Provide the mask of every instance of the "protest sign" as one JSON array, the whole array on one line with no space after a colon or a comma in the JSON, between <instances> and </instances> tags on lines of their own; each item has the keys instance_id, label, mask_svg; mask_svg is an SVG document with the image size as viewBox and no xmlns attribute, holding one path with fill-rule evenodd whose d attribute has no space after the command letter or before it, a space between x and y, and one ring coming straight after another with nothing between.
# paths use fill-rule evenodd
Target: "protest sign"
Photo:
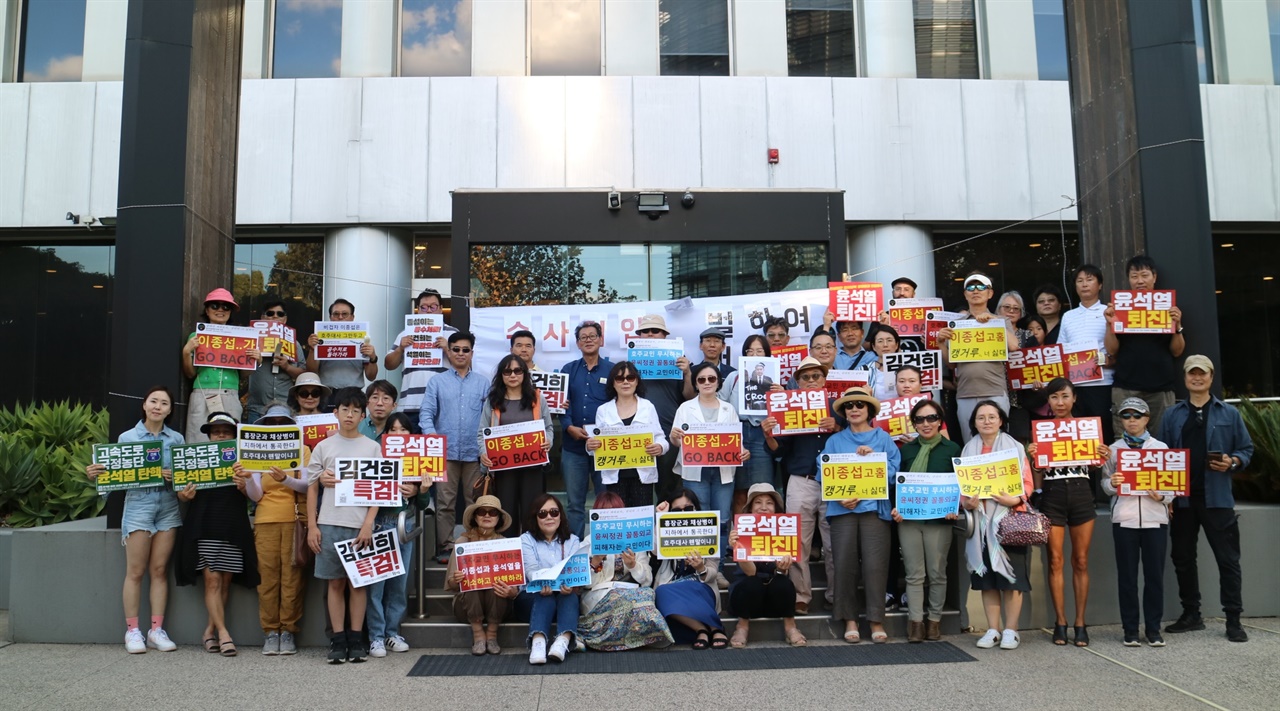
<instances>
[{"instance_id":1,"label":"protest sign","mask_svg":"<svg viewBox=\"0 0 1280 711\"><path fill-rule=\"evenodd\" d=\"M635 338L628 341L628 359L645 380L683 380L683 373L677 365L677 360L685 355L683 340L678 338L660 339L646 338Z\"/></svg>"},{"instance_id":2,"label":"protest sign","mask_svg":"<svg viewBox=\"0 0 1280 711\"><path fill-rule=\"evenodd\" d=\"M927 314L931 311L940 311L943 307L943 299L933 298L916 298L912 299L890 299L888 303L888 312L890 324L901 337L925 338L927 333Z\"/></svg>"},{"instance_id":3,"label":"protest sign","mask_svg":"<svg viewBox=\"0 0 1280 711\"><path fill-rule=\"evenodd\" d=\"M368 322L318 321L314 323L314 334L319 341L313 353L314 360L358 360L363 358L359 349L369 337Z\"/></svg>"},{"instance_id":4,"label":"protest sign","mask_svg":"<svg viewBox=\"0 0 1280 711\"><path fill-rule=\"evenodd\" d=\"M234 474L233 467L236 462L236 440L220 440L193 444L173 445L171 449L173 485L175 491L184 489L189 482L195 484L197 489L203 489L234 485Z\"/></svg>"},{"instance_id":5,"label":"protest sign","mask_svg":"<svg viewBox=\"0 0 1280 711\"><path fill-rule=\"evenodd\" d=\"M1066 367L1066 377L1074 384L1084 384L1103 381L1103 377L1101 357L1098 344L1063 344L1063 350Z\"/></svg>"},{"instance_id":6,"label":"protest sign","mask_svg":"<svg viewBox=\"0 0 1280 711\"><path fill-rule=\"evenodd\" d=\"M251 371L257 368L259 361L249 356L248 350L258 348L258 331L254 328L233 326L209 323L196 323L197 344L193 358L193 362L196 367L213 367Z\"/></svg>"},{"instance_id":7,"label":"protest sign","mask_svg":"<svg viewBox=\"0 0 1280 711\"><path fill-rule=\"evenodd\" d=\"M96 478L96 486L98 494L105 494L110 492L161 485L165 483L163 476L163 444L159 441L144 441L128 443L100 444L93 445L92 462L106 466L106 470Z\"/></svg>"},{"instance_id":8,"label":"protest sign","mask_svg":"<svg viewBox=\"0 0 1280 711\"><path fill-rule=\"evenodd\" d=\"M445 435L433 434L395 434L387 433L382 438L383 457L401 460L401 482L420 482L427 485L434 483L447 481L446 462L447 440Z\"/></svg>"},{"instance_id":9,"label":"protest sign","mask_svg":"<svg viewBox=\"0 0 1280 711\"><path fill-rule=\"evenodd\" d=\"M742 356L739 363L738 396L739 412L740 416L752 416L763 417L767 415L767 395L771 387L776 383L782 383L781 376L780 362L777 358L769 357Z\"/></svg>"},{"instance_id":10,"label":"protest sign","mask_svg":"<svg viewBox=\"0 0 1280 711\"><path fill-rule=\"evenodd\" d=\"M513 587L525 584L522 548L520 538L499 538L491 540L460 542L454 546L457 569L464 576L459 585L460 592L492 589L497 581Z\"/></svg>"},{"instance_id":11,"label":"protest sign","mask_svg":"<svg viewBox=\"0 0 1280 711\"><path fill-rule=\"evenodd\" d=\"M789 345L771 349L771 354L779 363L779 372L780 382L784 385L792 381L796 369L808 354L808 347L804 345Z\"/></svg>"},{"instance_id":12,"label":"protest sign","mask_svg":"<svg viewBox=\"0 0 1280 711\"><path fill-rule=\"evenodd\" d=\"M603 509L594 509L589 513L590 529L591 555L602 555L619 554L628 549L634 552L652 551L654 544L654 506L649 506Z\"/></svg>"},{"instance_id":13,"label":"protest sign","mask_svg":"<svg viewBox=\"0 0 1280 711\"><path fill-rule=\"evenodd\" d=\"M298 425L250 425L241 423L237 429L237 457L243 468L248 471L269 472L273 466L287 471L299 469L302 464L302 431Z\"/></svg>"},{"instance_id":14,"label":"protest sign","mask_svg":"<svg viewBox=\"0 0 1280 711\"><path fill-rule=\"evenodd\" d=\"M380 458L337 458L335 462L337 482L334 488L336 506L369 507L397 507L402 505L401 484L401 463L400 459Z\"/></svg>"},{"instance_id":15,"label":"protest sign","mask_svg":"<svg viewBox=\"0 0 1280 711\"><path fill-rule=\"evenodd\" d=\"M258 349L263 357L269 357L275 353L278 346L280 354L286 357L291 362L297 362L297 351L296 330L280 322L263 320L250 321L250 326L258 332Z\"/></svg>"},{"instance_id":16,"label":"protest sign","mask_svg":"<svg viewBox=\"0 0 1280 711\"><path fill-rule=\"evenodd\" d=\"M857 321L864 322L877 320L883 308L883 287L882 283L864 282L831 282L828 286L828 310L833 314L836 321Z\"/></svg>"},{"instance_id":17,"label":"protest sign","mask_svg":"<svg viewBox=\"0 0 1280 711\"><path fill-rule=\"evenodd\" d=\"M957 513L959 509L960 486L956 474L949 473L900 472L897 476L897 485L895 489L895 507L903 520L925 520L945 518L948 514Z\"/></svg>"},{"instance_id":18,"label":"protest sign","mask_svg":"<svg viewBox=\"0 0 1280 711\"><path fill-rule=\"evenodd\" d=\"M718 511L701 511L697 512L669 512L657 514L655 547L658 559L683 559L689 552L695 552L705 557L718 557L720 520Z\"/></svg>"},{"instance_id":19,"label":"protest sign","mask_svg":"<svg viewBox=\"0 0 1280 711\"><path fill-rule=\"evenodd\" d=\"M444 336L444 322L442 314L409 314L405 317L405 332L412 337L412 341L403 354L405 368L437 368L444 366L443 349L436 347L436 340Z\"/></svg>"},{"instance_id":20,"label":"protest sign","mask_svg":"<svg viewBox=\"0 0 1280 711\"><path fill-rule=\"evenodd\" d=\"M933 390L942 388L942 363L941 350L925 350L923 351L901 351L880 356L886 372L894 374L903 366L913 366L921 371L921 390Z\"/></svg>"},{"instance_id":21,"label":"protest sign","mask_svg":"<svg viewBox=\"0 0 1280 711\"><path fill-rule=\"evenodd\" d=\"M1013 351L1009 355L1007 376L1011 389L1033 390L1037 385L1043 385L1058 377L1066 377L1066 367L1062 343L1045 346L1027 348Z\"/></svg>"},{"instance_id":22,"label":"protest sign","mask_svg":"<svg viewBox=\"0 0 1280 711\"><path fill-rule=\"evenodd\" d=\"M554 414L565 414L568 400L568 376L563 373L538 370L531 370L529 374L535 387L544 397L550 412Z\"/></svg>"},{"instance_id":23,"label":"protest sign","mask_svg":"<svg viewBox=\"0 0 1280 711\"><path fill-rule=\"evenodd\" d=\"M401 557L397 531L393 528L373 534L369 548L357 549L356 538L335 542L335 547L343 563L344 569L352 587L358 588L405 574L404 562Z\"/></svg>"},{"instance_id":24,"label":"protest sign","mask_svg":"<svg viewBox=\"0 0 1280 711\"><path fill-rule=\"evenodd\" d=\"M743 427L740 419L732 422L700 423L685 423L681 425L683 436L681 448L681 464L686 467L723 466L738 467L742 466L742 435Z\"/></svg>"},{"instance_id":25,"label":"protest sign","mask_svg":"<svg viewBox=\"0 0 1280 711\"><path fill-rule=\"evenodd\" d=\"M648 467L655 467L655 457L645 452L645 448L653 442L653 434L646 425L624 425L608 426L588 425L586 429L590 436L599 440L602 444L594 453L594 471Z\"/></svg>"},{"instance_id":26,"label":"protest sign","mask_svg":"<svg viewBox=\"0 0 1280 711\"><path fill-rule=\"evenodd\" d=\"M1035 446L1035 465L1038 469L1077 466L1098 466L1103 462L1098 450L1101 443L1101 417L1036 420L1032 428L1032 441Z\"/></svg>"},{"instance_id":27,"label":"protest sign","mask_svg":"<svg viewBox=\"0 0 1280 711\"><path fill-rule=\"evenodd\" d=\"M548 462L548 452L543 446L546 442L546 433L544 421L540 418L532 421L483 428L485 452L490 461L489 470L494 472L543 465Z\"/></svg>"},{"instance_id":28,"label":"protest sign","mask_svg":"<svg viewBox=\"0 0 1280 711\"><path fill-rule=\"evenodd\" d=\"M962 495L969 497L990 498L1002 491L1009 496L1023 496L1024 491L1021 467L1018 450L1009 449L983 454L952 458L953 468L958 480Z\"/></svg>"},{"instance_id":29,"label":"protest sign","mask_svg":"<svg viewBox=\"0 0 1280 711\"><path fill-rule=\"evenodd\" d=\"M1006 362L1008 357L1005 322L1003 319L992 319L984 323L971 319L964 319L951 322L950 327L954 333L948 343L948 361L953 364L969 362Z\"/></svg>"},{"instance_id":30,"label":"protest sign","mask_svg":"<svg viewBox=\"0 0 1280 711\"><path fill-rule=\"evenodd\" d=\"M779 561L786 555L797 561L800 554L800 515L796 513L745 513L734 516L734 525L736 537L733 541L733 561Z\"/></svg>"},{"instance_id":31,"label":"protest sign","mask_svg":"<svg viewBox=\"0 0 1280 711\"><path fill-rule=\"evenodd\" d=\"M910 413L915 404L923 400L931 400L931 393L926 392L916 395L882 400L873 425L887 432L896 441L908 439L915 434L915 429L910 420Z\"/></svg>"},{"instance_id":32,"label":"protest sign","mask_svg":"<svg viewBox=\"0 0 1280 711\"><path fill-rule=\"evenodd\" d=\"M942 329L949 328L951 323L965 318L962 313L939 310L926 312L926 322L925 349L940 349L940 340L937 335Z\"/></svg>"},{"instance_id":33,"label":"protest sign","mask_svg":"<svg viewBox=\"0 0 1280 711\"><path fill-rule=\"evenodd\" d=\"M301 415L295 417L295 421L302 431L303 443L306 447L313 450L319 442L325 439L338 430L338 421L336 415L332 413Z\"/></svg>"},{"instance_id":34,"label":"protest sign","mask_svg":"<svg viewBox=\"0 0 1280 711\"><path fill-rule=\"evenodd\" d=\"M881 500L888 499L888 482L887 455L883 452L874 452L867 455L845 453L825 454L820 455L821 467L820 471L823 501L839 501L849 499L860 499Z\"/></svg>"},{"instance_id":35,"label":"protest sign","mask_svg":"<svg viewBox=\"0 0 1280 711\"><path fill-rule=\"evenodd\" d=\"M1176 294L1174 290L1154 290L1126 291L1111 291L1111 305L1114 311L1114 318L1112 322L1112 332L1118 334L1148 333L1157 334L1171 334L1175 332L1171 311L1174 307Z\"/></svg>"},{"instance_id":36,"label":"protest sign","mask_svg":"<svg viewBox=\"0 0 1280 711\"><path fill-rule=\"evenodd\" d=\"M829 416L826 390L790 390L768 392L768 416L773 418L776 422L773 433L776 436L818 432L820 421Z\"/></svg>"},{"instance_id":37,"label":"protest sign","mask_svg":"<svg viewBox=\"0 0 1280 711\"><path fill-rule=\"evenodd\" d=\"M1124 478L1118 490L1123 496L1139 496L1154 492L1162 496L1190 496L1190 487L1188 463L1191 452L1187 449L1135 449L1116 449L1116 471Z\"/></svg>"},{"instance_id":38,"label":"protest sign","mask_svg":"<svg viewBox=\"0 0 1280 711\"><path fill-rule=\"evenodd\" d=\"M825 382L825 387L828 403L833 402L841 396L848 388L857 386L866 387L870 382L871 372L865 369L847 370L834 369L827 372Z\"/></svg>"},{"instance_id":39,"label":"protest sign","mask_svg":"<svg viewBox=\"0 0 1280 711\"><path fill-rule=\"evenodd\" d=\"M590 585L590 566L589 561L590 541L580 542L577 549L563 559L555 566L531 572L526 571L526 592L537 593L548 587L554 591L558 591L563 587L582 587Z\"/></svg>"}]
</instances>

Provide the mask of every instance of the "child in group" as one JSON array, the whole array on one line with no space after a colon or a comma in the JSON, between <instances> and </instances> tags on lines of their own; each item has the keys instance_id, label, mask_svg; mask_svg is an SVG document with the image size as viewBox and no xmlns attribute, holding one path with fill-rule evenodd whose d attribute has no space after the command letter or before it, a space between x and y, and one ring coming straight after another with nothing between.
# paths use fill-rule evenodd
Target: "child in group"
<instances>
[{"instance_id":1,"label":"child in group","mask_svg":"<svg viewBox=\"0 0 1280 711\"><path fill-rule=\"evenodd\" d=\"M1118 592L1123 631L1123 645L1131 647L1140 646L1138 631L1139 626L1138 571L1140 561L1143 569L1143 588L1142 613L1148 646L1163 647L1165 643L1160 633L1164 599L1163 580L1169 533L1169 517L1167 504L1173 497L1164 498L1155 492L1120 496L1118 491L1124 477L1117 471L1117 449L1168 449L1167 445L1151 436L1147 429L1150 418L1149 405L1140 398L1127 398L1122 402L1117 414L1122 420L1124 431L1121 438L1112 445L1101 482L1103 490L1112 497L1112 518L1115 555L1118 571Z\"/></svg>"},{"instance_id":2,"label":"child in group","mask_svg":"<svg viewBox=\"0 0 1280 711\"><path fill-rule=\"evenodd\" d=\"M337 507L332 489L336 482L336 460L340 458L381 458L381 447L377 442L360 434L358 425L365 415L367 397L358 387L340 389L334 396L335 412L339 425L337 432L316 445L307 468L307 498L308 544L315 554L315 578L328 581L326 603L332 629L328 662L333 664L364 662L369 652L362 638L367 598L365 589L350 586L342 561L335 546L338 542L355 539L358 548L369 547L378 508L353 506ZM345 630L344 612L349 612L352 630ZM349 588L349 606L344 606L344 597Z\"/></svg>"},{"instance_id":3,"label":"child in group","mask_svg":"<svg viewBox=\"0 0 1280 711\"><path fill-rule=\"evenodd\" d=\"M370 656L377 658L385 657L388 651L401 653L409 651L410 647L399 632L399 625L407 608L407 585L409 576L407 573L368 585L367 623ZM420 490L419 482L406 482L401 484L402 506L377 508L374 531L394 529L398 526L399 513L407 511L404 529L405 537L413 533L417 516L416 500ZM391 434L422 434L418 424L404 412L394 412L386 419L380 436ZM401 558L407 570L413 555L414 540L402 541L400 543ZM391 408L396 405L392 399Z\"/></svg>"}]
</instances>

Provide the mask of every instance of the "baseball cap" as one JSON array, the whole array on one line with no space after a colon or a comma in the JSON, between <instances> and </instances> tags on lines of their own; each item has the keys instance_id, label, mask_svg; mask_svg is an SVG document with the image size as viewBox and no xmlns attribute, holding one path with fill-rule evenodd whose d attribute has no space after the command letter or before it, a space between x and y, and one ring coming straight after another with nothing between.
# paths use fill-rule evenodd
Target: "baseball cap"
<instances>
[{"instance_id":1,"label":"baseball cap","mask_svg":"<svg viewBox=\"0 0 1280 711\"><path fill-rule=\"evenodd\" d=\"M1206 356L1197 354L1187 357L1183 367L1185 373L1195 368L1199 368L1210 374L1214 373L1214 367L1213 362Z\"/></svg>"},{"instance_id":2,"label":"baseball cap","mask_svg":"<svg viewBox=\"0 0 1280 711\"><path fill-rule=\"evenodd\" d=\"M1135 397L1131 397L1123 400L1117 410L1117 413L1122 413L1126 411L1132 411L1148 415L1150 414L1149 406L1143 399Z\"/></svg>"}]
</instances>

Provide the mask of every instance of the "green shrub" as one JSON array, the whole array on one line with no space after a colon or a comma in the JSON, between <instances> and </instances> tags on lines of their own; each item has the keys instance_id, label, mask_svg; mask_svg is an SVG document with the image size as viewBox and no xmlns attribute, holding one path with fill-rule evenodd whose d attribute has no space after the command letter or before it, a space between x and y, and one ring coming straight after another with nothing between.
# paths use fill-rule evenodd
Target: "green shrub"
<instances>
[{"instance_id":1,"label":"green shrub","mask_svg":"<svg viewBox=\"0 0 1280 711\"><path fill-rule=\"evenodd\" d=\"M87 405L59 402L0 409L0 521L11 527L30 527L98 516L105 503L84 473L85 467L91 462L92 444L108 442L108 415L105 409L96 410Z\"/></svg>"},{"instance_id":2,"label":"green shrub","mask_svg":"<svg viewBox=\"0 0 1280 711\"><path fill-rule=\"evenodd\" d=\"M1242 399L1238 407L1254 446L1254 453L1250 464L1236 480L1236 493L1243 499L1261 502L1280 502L1280 403L1255 403L1248 399Z\"/></svg>"}]
</instances>

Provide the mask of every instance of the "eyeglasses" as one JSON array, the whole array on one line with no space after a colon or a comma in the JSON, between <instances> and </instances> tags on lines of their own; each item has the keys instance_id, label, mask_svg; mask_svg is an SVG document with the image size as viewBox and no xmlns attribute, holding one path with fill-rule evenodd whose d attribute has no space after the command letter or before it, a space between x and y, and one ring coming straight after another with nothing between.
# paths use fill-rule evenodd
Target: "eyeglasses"
<instances>
[{"instance_id":1,"label":"eyeglasses","mask_svg":"<svg viewBox=\"0 0 1280 711\"><path fill-rule=\"evenodd\" d=\"M213 302L206 304L206 308L219 311L231 311L233 307L229 304L224 302Z\"/></svg>"},{"instance_id":2,"label":"eyeglasses","mask_svg":"<svg viewBox=\"0 0 1280 711\"><path fill-rule=\"evenodd\" d=\"M582 334L578 336L577 340L581 342L588 342L598 340L599 336L593 333L589 334Z\"/></svg>"},{"instance_id":3,"label":"eyeglasses","mask_svg":"<svg viewBox=\"0 0 1280 711\"><path fill-rule=\"evenodd\" d=\"M969 284L964 287L964 290L968 292L982 291L986 291L990 289L988 285L980 283L973 284Z\"/></svg>"},{"instance_id":4,"label":"eyeglasses","mask_svg":"<svg viewBox=\"0 0 1280 711\"><path fill-rule=\"evenodd\" d=\"M451 352L461 354L467 354L472 352L472 349L468 347L450 347Z\"/></svg>"},{"instance_id":5,"label":"eyeglasses","mask_svg":"<svg viewBox=\"0 0 1280 711\"><path fill-rule=\"evenodd\" d=\"M643 330L639 330L636 332L638 336L655 335L660 335L664 334L664 331L657 329L645 329Z\"/></svg>"},{"instance_id":6,"label":"eyeglasses","mask_svg":"<svg viewBox=\"0 0 1280 711\"><path fill-rule=\"evenodd\" d=\"M537 511L537 517L540 519L559 518L561 514L560 510L558 508L554 509L545 509Z\"/></svg>"},{"instance_id":7,"label":"eyeglasses","mask_svg":"<svg viewBox=\"0 0 1280 711\"><path fill-rule=\"evenodd\" d=\"M1146 414L1134 412L1123 412L1118 416L1123 420L1140 419L1147 416Z\"/></svg>"},{"instance_id":8,"label":"eyeglasses","mask_svg":"<svg viewBox=\"0 0 1280 711\"><path fill-rule=\"evenodd\" d=\"M698 510L694 505L690 504L680 507L671 506L670 510L674 512L690 512Z\"/></svg>"},{"instance_id":9,"label":"eyeglasses","mask_svg":"<svg viewBox=\"0 0 1280 711\"><path fill-rule=\"evenodd\" d=\"M922 415L913 417L912 422L913 424L932 423L936 423L941 420L941 416L935 413L935 414Z\"/></svg>"},{"instance_id":10,"label":"eyeglasses","mask_svg":"<svg viewBox=\"0 0 1280 711\"><path fill-rule=\"evenodd\" d=\"M523 368L508 368L501 371L503 376L510 375L521 375L526 372Z\"/></svg>"},{"instance_id":11,"label":"eyeglasses","mask_svg":"<svg viewBox=\"0 0 1280 711\"><path fill-rule=\"evenodd\" d=\"M491 508L481 508L476 510L475 515L481 517L495 517L499 516L498 510Z\"/></svg>"},{"instance_id":12,"label":"eyeglasses","mask_svg":"<svg viewBox=\"0 0 1280 711\"><path fill-rule=\"evenodd\" d=\"M286 312L283 310L269 310L264 312L264 316L269 317L282 317L286 316Z\"/></svg>"},{"instance_id":13,"label":"eyeglasses","mask_svg":"<svg viewBox=\"0 0 1280 711\"><path fill-rule=\"evenodd\" d=\"M323 392L320 390L315 390L309 389L307 390L298 390L297 394L299 398L319 398Z\"/></svg>"},{"instance_id":14,"label":"eyeglasses","mask_svg":"<svg viewBox=\"0 0 1280 711\"><path fill-rule=\"evenodd\" d=\"M816 382L822 380L824 376L820 373L816 372L808 372L797 375L797 379L802 382Z\"/></svg>"},{"instance_id":15,"label":"eyeglasses","mask_svg":"<svg viewBox=\"0 0 1280 711\"><path fill-rule=\"evenodd\" d=\"M844 409L846 410L851 409L863 409L868 407L868 403L861 401L852 401L845 404Z\"/></svg>"},{"instance_id":16,"label":"eyeglasses","mask_svg":"<svg viewBox=\"0 0 1280 711\"><path fill-rule=\"evenodd\" d=\"M619 374L613 378L614 382L635 382L639 377L635 374Z\"/></svg>"},{"instance_id":17,"label":"eyeglasses","mask_svg":"<svg viewBox=\"0 0 1280 711\"><path fill-rule=\"evenodd\" d=\"M1022 311L1021 307L1020 307L1015 304L1004 304L999 306L999 309L1003 310L1014 311Z\"/></svg>"},{"instance_id":18,"label":"eyeglasses","mask_svg":"<svg viewBox=\"0 0 1280 711\"><path fill-rule=\"evenodd\" d=\"M439 312L441 308L440 304L436 303L432 303L425 306L419 305L418 312Z\"/></svg>"},{"instance_id":19,"label":"eyeglasses","mask_svg":"<svg viewBox=\"0 0 1280 711\"><path fill-rule=\"evenodd\" d=\"M718 382L718 378L714 376L709 376L705 377L699 376L701 377L696 378L696 383L701 384L714 384Z\"/></svg>"}]
</instances>

